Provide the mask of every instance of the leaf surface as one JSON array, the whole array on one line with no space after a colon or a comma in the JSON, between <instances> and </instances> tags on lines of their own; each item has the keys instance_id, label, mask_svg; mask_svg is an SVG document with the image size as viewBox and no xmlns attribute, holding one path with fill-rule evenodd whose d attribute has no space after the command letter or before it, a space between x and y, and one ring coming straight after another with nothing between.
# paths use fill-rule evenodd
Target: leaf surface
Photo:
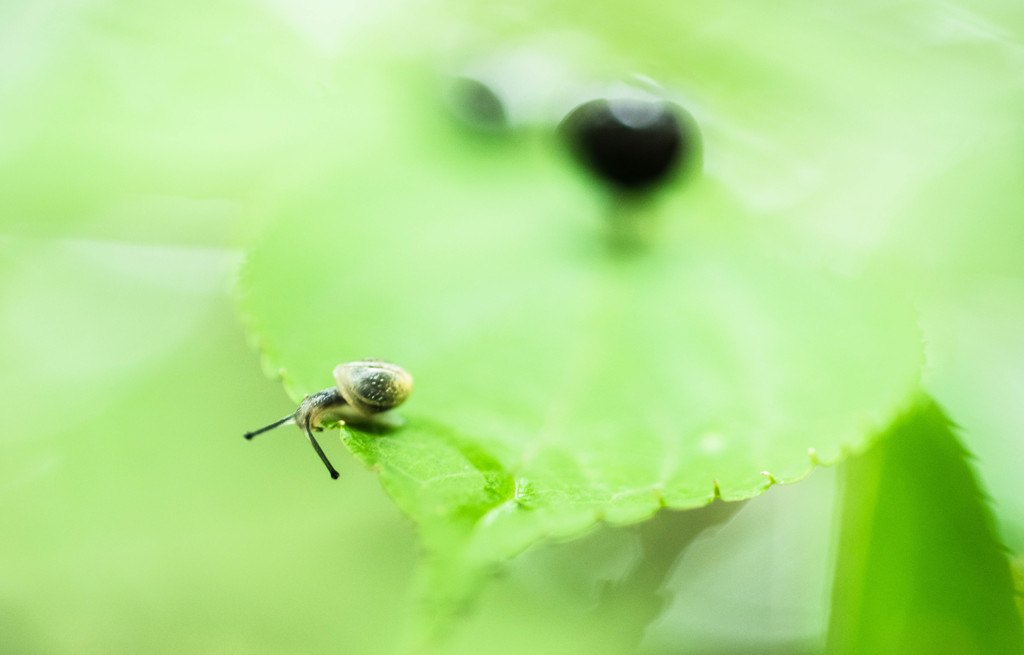
<instances>
[{"instance_id":1,"label":"leaf surface","mask_svg":"<svg viewBox=\"0 0 1024 655\"><path fill-rule=\"evenodd\" d=\"M803 478L816 461L837 462L846 449L861 449L901 408L916 388L922 352L914 313L902 291L883 277L848 276L776 257L742 229L755 218L712 178L646 204L609 200L578 181L547 136L530 135L489 152L459 143L440 115L432 120L428 95L416 89L415 75L392 87L402 72L372 76L388 96L383 135L365 123L322 145L344 161L302 169L297 185L268 203L278 222L251 253L243 273L243 306L271 370L280 370L295 399L328 385L334 364L364 357L383 357L407 367L417 381L413 396L401 410L406 425L388 433L343 430L349 450L380 472L383 486L419 525L437 566L430 592L442 602L459 598L468 583L459 576L512 555L544 536L569 537L602 520L621 524L646 519L660 507L685 508L706 504L718 493L727 500L754 497L773 483ZM646 237L628 246L608 236L618 230L642 232ZM363 151L375 154L360 170L348 161Z\"/></svg>"}]
</instances>

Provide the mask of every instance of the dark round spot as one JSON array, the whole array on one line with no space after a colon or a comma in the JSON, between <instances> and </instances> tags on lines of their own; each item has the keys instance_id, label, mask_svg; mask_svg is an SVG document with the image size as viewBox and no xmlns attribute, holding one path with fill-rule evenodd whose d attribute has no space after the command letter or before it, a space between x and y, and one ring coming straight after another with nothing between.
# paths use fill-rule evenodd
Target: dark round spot
<instances>
[{"instance_id":1,"label":"dark round spot","mask_svg":"<svg viewBox=\"0 0 1024 655\"><path fill-rule=\"evenodd\" d=\"M489 86L475 79L464 77L460 77L453 80L448 91L448 103L452 111L460 121L474 128L487 131L504 129L507 125L507 118L504 106L500 98Z\"/></svg>"},{"instance_id":2,"label":"dark round spot","mask_svg":"<svg viewBox=\"0 0 1024 655\"><path fill-rule=\"evenodd\" d=\"M652 187L681 169L699 168L701 164L701 142L699 130L692 116L676 105L658 100L616 100L598 99L579 105L564 118L559 128L570 149L586 168L605 181L620 189L638 191Z\"/></svg>"}]
</instances>

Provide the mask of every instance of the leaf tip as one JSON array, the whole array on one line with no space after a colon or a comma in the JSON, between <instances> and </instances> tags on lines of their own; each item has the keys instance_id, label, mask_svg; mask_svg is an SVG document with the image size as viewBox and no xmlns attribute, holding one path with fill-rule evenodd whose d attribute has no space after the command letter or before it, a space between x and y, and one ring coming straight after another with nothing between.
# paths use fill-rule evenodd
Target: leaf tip
<instances>
[{"instance_id":1,"label":"leaf tip","mask_svg":"<svg viewBox=\"0 0 1024 655\"><path fill-rule=\"evenodd\" d=\"M667 508L667 503L664 497L663 493L663 489L660 485L652 488L651 492L655 499L657 500L659 509Z\"/></svg>"}]
</instances>

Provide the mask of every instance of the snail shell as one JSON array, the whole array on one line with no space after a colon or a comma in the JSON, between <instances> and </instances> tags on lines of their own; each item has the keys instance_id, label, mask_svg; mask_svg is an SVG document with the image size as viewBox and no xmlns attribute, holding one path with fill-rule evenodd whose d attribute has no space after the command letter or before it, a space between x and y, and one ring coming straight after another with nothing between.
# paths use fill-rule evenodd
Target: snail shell
<instances>
[{"instance_id":1,"label":"snail shell","mask_svg":"<svg viewBox=\"0 0 1024 655\"><path fill-rule=\"evenodd\" d=\"M375 359L365 359L338 365L333 372L337 388L345 402L358 412L366 416L390 410L402 404L410 395L413 384L413 377L401 367L392 363Z\"/></svg>"}]
</instances>

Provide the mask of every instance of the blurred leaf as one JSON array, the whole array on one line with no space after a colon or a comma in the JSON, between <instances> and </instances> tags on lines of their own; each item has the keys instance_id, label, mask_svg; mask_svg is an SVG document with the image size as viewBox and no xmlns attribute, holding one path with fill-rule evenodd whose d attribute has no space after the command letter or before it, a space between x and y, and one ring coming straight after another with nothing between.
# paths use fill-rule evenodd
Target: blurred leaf
<instances>
[{"instance_id":1,"label":"blurred leaf","mask_svg":"<svg viewBox=\"0 0 1024 655\"><path fill-rule=\"evenodd\" d=\"M744 503L723 503L719 501L699 509L686 512L664 512L637 528L639 554L634 566L620 579L607 583L601 591L600 600L594 610L594 624L604 626L616 626L614 636L604 637L610 652L623 653L636 650L653 622L666 612L673 595L666 590L670 574L690 545L710 528L729 522L742 507Z\"/></svg>"},{"instance_id":2,"label":"blurred leaf","mask_svg":"<svg viewBox=\"0 0 1024 655\"><path fill-rule=\"evenodd\" d=\"M835 579L829 649L832 653L959 653L1024 653L1024 635L1014 602L1014 588L1006 555L996 536L988 508L962 446L943 412L929 401L901 418L873 450L848 462L842 534Z\"/></svg>"},{"instance_id":3,"label":"blurred leaf","mask_svg":"<svg viewBox=\"0 0 1024 655\"><path fill-rule=\"evenodd\" d=\"M824 650L834 556L836 480L840 467L818 468L801 484L776 487L746 505L729 524L708 531L685 552L672 574L667 590L674 593L672 604L647 630L641 652L647 655L664 655L683 652L697 654L756 653L768 655L820 654Z\"/></svg>"}]
</instances>

